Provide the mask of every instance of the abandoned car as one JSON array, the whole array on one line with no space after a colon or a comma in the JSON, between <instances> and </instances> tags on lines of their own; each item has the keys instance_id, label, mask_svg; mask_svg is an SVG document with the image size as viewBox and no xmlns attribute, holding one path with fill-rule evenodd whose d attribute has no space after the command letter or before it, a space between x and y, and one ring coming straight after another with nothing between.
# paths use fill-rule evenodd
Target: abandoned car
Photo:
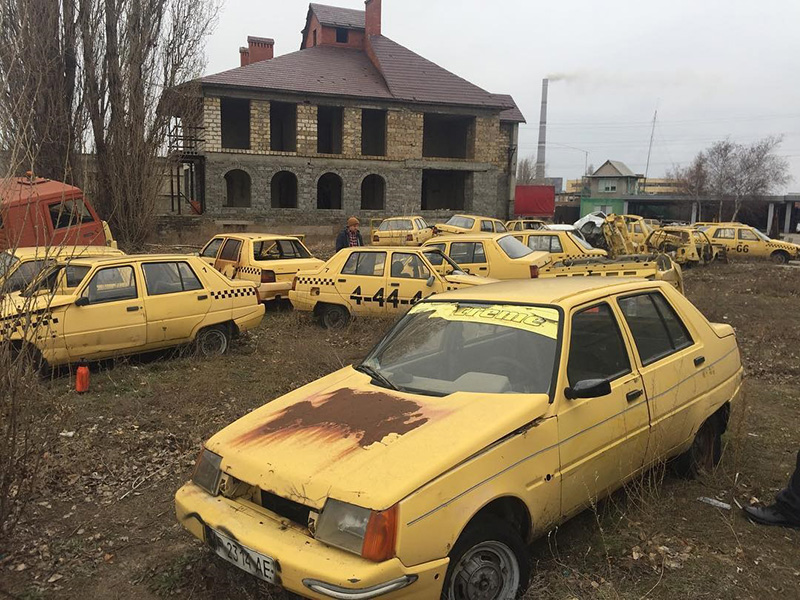
<instances>
[{"instance_id":1,"label":"abandoned car","mask_svg":"<svg viewBox=\"0 0 800 600\"><path fill-rule=\"evenodd\" d=\"M733 327L709 323L689 301L667 284L634 279L573 278L495 283L442 294L417 304L389 332L360 365L349 366L268 403L220 431L203 445L192 479L176 493L177 521L218 555L256 577L309 598L390 598L467 600L477 598L512 600L527 588L530 566L527 544L655 464L675 457L676 467L691 475L711 468L718 462L730 407L741 391L742 367Z\"/></svg>"},{"instance_id":2,"label":"abandoned car","mask_svg":"<svg viewBox=\"0 0 800 600\"><path fill-rule=\"evenodd\" d=\"M433 236L433 229L421 216L410 216L408 217L393 217L381 221L377 228L373 229L371 235L371 244L378 246L418 246L422 244Z\"/></svg>"},{"instance_id":3,"label":"abandoned car","mask_svg":"<svg viewBox=\"0 0 800 600\"><path fill-rule=\"evenodd\" d=\"M443 224L437 224L434 229L435 234L453 234L476 233L484 232L489 233L502 233L508 231L504 222L496 218L472 215L455 215Z\"/></svg>"},{"instance_id":4,"label":"abandoned car","mask_svg":"<svg viewBox=\"0 0 800 600\"><path fill-rule=\"evenodd\" d=\"M800 245L779 240L773 240L756 228L738 223L718 223L711 225L703 225L699 227L716 244L721 244L725 246L728 257L768 258L777 264L785 264L790 260L800 260Z\"/></svg>"}]
</instances>

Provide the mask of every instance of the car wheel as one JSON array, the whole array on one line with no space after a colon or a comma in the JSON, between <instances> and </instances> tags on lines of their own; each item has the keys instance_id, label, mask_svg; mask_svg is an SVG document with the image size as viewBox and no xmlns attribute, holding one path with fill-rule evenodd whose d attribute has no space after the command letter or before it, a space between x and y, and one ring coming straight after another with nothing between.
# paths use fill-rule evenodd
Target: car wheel
<instances>
[{"instance_id":1,"label":"car wheel","mask_svg":"<svg viewBox=\"0 0 800 600\"><path fill-rule=\"evenodd\" d=\"M788 256L785 252L777 251L771 254L771 259L773 263L781 265L788 263Z\"/></svg>"},{"instance_id":2,"label":"car wheel","mask_svg":"<svg viewBox=\"0 0 800 600\"><path fill-rule=\"evenodd\" d=\"M716 414L705 422L698 431L690 448L675 460L675 468L679 475L690 478L697 477L701 475L711 473L720 461L722 444L721 439L721 429Z\"/></svg>"},{"instance_id":3,"label":"car wheel","mask_svg":"<svg viewBox=\"0 0 800 600\"><path fill-rule=\"evenodd\" d=\"M441 600L513 600L521 596L527 587L530 576L530 560L528 551L518 532L508 522L495 518L486 518L467 527L449 554L450 560L441 596Z\"/></svg>"},{"instance_id":4,"label":"car wheel","mask_svg":"<svg viewBox=\"0 0 800 600\"><path fill-rule=\"evenodd\" d=\"M196 347L199 354L205 357L221 356L227 352L230 341L230 335L228 329L223 326L216 326L203 329L198 333L196 341Z\"/></svg>"},{"instance_id":5,"label":"car wheel","mask_svg":"<svg viewBox=\"0 0 800 600\"><path fill-rule=\"evenodd\" d=\"M346 308L340 305L326 305L321 312L320 321L323 326L328 329L339 329L345 327L348 323L350 319L350 313Z\"/></svg>"}]
</instances>

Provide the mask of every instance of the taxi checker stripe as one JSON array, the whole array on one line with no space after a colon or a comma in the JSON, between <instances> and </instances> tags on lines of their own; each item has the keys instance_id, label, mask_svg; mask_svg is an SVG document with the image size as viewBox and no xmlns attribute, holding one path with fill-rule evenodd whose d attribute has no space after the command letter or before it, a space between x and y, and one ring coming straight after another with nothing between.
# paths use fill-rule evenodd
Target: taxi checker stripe
<instances>
[{"instance_id":1,"label":"taxi checker stripe","mask_svg":"<svg viewBox=\"0 0 800 600\"><path fill-rule=\"evenodd\" d=\"M563 440L523 458L511 465L480 482L477 483L447 501L416 518L407 523L407 527L413 525L453 503L481 486L495 479L525 462L541 454L549 451L571 440L624 414L633 409L637 408L640 405L634 405L599 422ZM738 351L738 347L732 349L722 357L687 377L675 385L661 393L653 396L652 401L668 393L672 390L708 369L723 361L734 352Z\"/></svg>"},{"instance_id":2,"label":"taxi checker stripe","mask_svg":"<svg viewBox=\"0 0 800 600\"><path fill-rule=\"evenodd\" d=\"M210 293L213 299L222 299L244 297L257 295L255 288L243 288L241 289L232 289L220 291L211 291Z\"/></svg>"},{"instance_id":3,"label":"taxi checker stripe","mask_svg":"<svg viewBox=\"0 0 800 600\"><path fill-rule=\"evenodd\" d=\"M262 271L260 268L250 267L236 267L236 273L239 274L239 273L255 275L261 275Z\"/></svg>"},{"instance_id":4,"label":"taxi checker stripe","mask_svg":"<svg viewBox=\"0 0 800 600\"><path fill-rule=\"evenodd\" d=\"M304 277L298 277L297 280L298 284L321 285L334 285L334 280L331 278Z\"/></svg>"}]
</instances>

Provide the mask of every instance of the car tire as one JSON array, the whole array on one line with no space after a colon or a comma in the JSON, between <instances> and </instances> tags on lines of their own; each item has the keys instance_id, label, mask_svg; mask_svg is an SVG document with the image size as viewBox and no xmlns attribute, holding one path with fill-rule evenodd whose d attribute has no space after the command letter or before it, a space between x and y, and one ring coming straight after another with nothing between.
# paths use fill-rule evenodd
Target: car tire
<instances>
[{"instance_id":1,"label":"car tire","mask_svg":"<svg viewBox=\"0 0 800 600\"><path fill-rule=\"evenodd\" d=\"M688 478L695 478L705 474L711 473L718 464L721 458L722 443L721 439L722 427L716 414L705 421L698 431L689 449L674 460L674 469L680 476Z\"/></svg>"},{"instance_id":2,"label":"car tire","mask_svg":"<svg viewBox=\"0 0 800 600\"><path fill-rule=\"evenodd\" d=\"M326 305L320 310L319 321L321 325L327 329L340 329L346 326L349 322L351 317L349 311L344 306L331 304L330 305Z\"/></svg>"},{"instance_id":3,"label":"car tire","mask_svg":"<svg viewBox=\"0 0 800 600\"><path fill-rule=\"evenodd\" d=\"M779 265L783 265L788 263L789 259L788 255L784 252L780 251L776 251L771 254L771 258L772 262Z\"/></svg>"},{"instance_id":4,"label":"car tire","mask_svg":"<svg viewBox=\"0 0 800 600\"><path fill-rule=\"evenodd\" d=\"M508 522L495 517L487 517L467 526L449 554L450 560L441 595L441 600L478 600L484 598L495 598L499 600L513 600L522 596L527 588L530 578L530 556L527 548L518 531Z\"/></svg>"},{"instance_id":5,"label":"car tire","mask_svg":"<svg viewBox=\"0 0 800 600\"><path fill-rule=\"evenodd\" d=\"M195 341L195 346L199 355L207 358L224 355L227 351L229 347L231 337L228 328L222 325L207 327L199 332Z\"/></svg>"}]
</instances>

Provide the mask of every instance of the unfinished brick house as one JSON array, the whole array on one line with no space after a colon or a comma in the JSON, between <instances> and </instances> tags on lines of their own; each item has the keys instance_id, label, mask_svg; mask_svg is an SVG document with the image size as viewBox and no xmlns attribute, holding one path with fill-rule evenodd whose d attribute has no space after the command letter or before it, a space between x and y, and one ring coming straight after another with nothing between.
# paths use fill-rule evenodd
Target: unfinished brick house
<instances>
[{"instance_id":1,"label":"unfinished brick house","mask_svg":"<svg viewBox=\"0 0 800 600\"><path fill-rule=\"evenodd\" d=\"M201 133L190 181L184 176L184 189L190 185L194 199L201 198L204 214L218 221L265 224L341 224L345 215L356 214L364 218L413 213L439 218L463 211L505 217L513 203L519 123L525 120L510 96L489 93L416 54L381 34L381 0L367 0L365 12L310 3L299 51L274 58L272 39L248 37L248 48L240 48L241 67L200 79L203 105Z\"/></svg>"}]
</instances>

